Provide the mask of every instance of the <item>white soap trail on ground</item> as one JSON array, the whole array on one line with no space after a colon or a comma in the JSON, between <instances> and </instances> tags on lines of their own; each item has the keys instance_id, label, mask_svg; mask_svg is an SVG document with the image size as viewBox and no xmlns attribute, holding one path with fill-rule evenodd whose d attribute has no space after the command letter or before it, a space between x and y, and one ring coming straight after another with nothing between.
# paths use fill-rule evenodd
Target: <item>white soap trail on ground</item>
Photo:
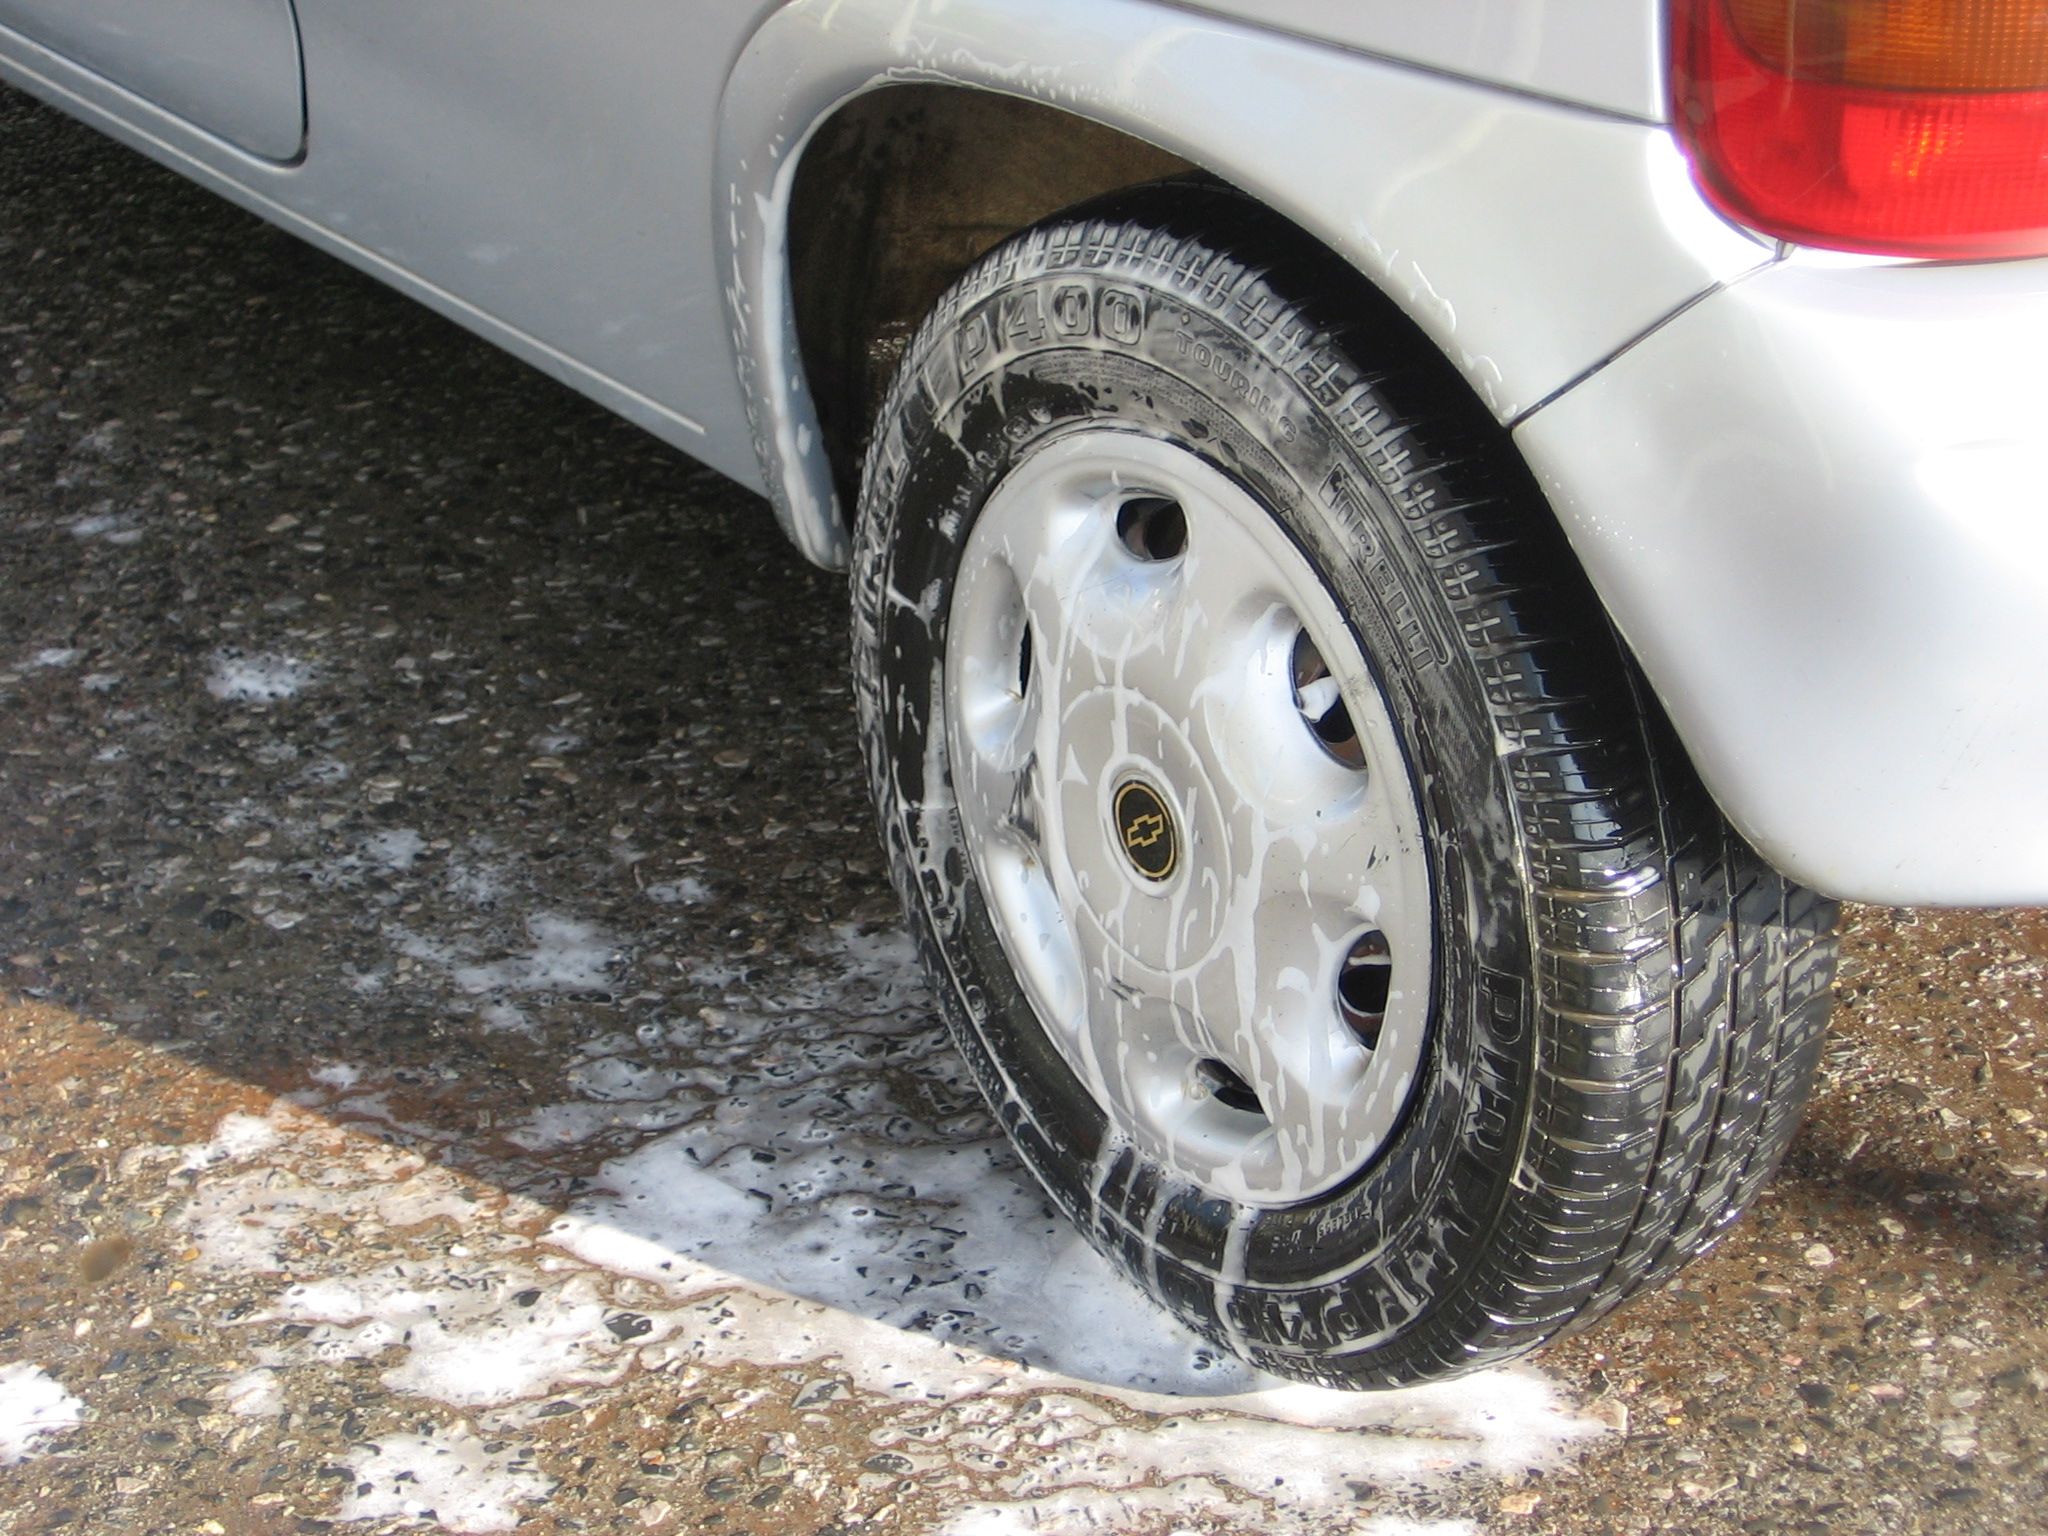
<instances>
[{"instance_id":1,"label":"white soap trail on ground","mask_svg":"<svg viewBox=\"0 0 2048 1536\"><path fill-rule=\"evenodd\" d=\"M216 654L213 667L205 683L206 691L217 699L229 702L269 703L295 697L313 678L315 670L310 664L289 656L264 654L247 655L227 649Z\"/></svg>"},{"instance_id":2,"label":"white soap trail on ground","mask_svg":"<svg viewBox=\"0 0 2048 1536\"><path fill-rule=\"evenodd\" d=\"M0 1365L0 1466L11 1465L50 1449L52 1439L82 1423L85 1405L40 1367L23 1361Z\"/></svg>"},{"instance_id":3,"label":"white soap trail on ground","mask_svg":"<svg viewBox=\"0 0 2048 1536\"><path fill-rule=\"evenodd\" d=\"M160 1158L191 1189L182 1219L208 1268L281 1277L270 1303L246 1321L302 1325L253 1351L260 1370L229 1384L224 1402L245 1415L274 1412L293 1375L373 1360L386 1389L444 1406L440 1431L364 1447L342 1519L390 1518L430 1507L447 1530L503 1529L551 1486L517 1447L552 1399L583 1402L648 1370L701 1382L734 1365L802 1372L793 1405L853 1415L877 1449L941 1476L939 1536L1003 1536L1022 1531L1204 1529L1289 1536L1450 1536L1467 1528L1413 1505L1475 1476L1511 1481L1564 1461L1599 1428L1573 1413L1541 1374L1520 1368L1402 1393L1343 1394L1277 1381L1222 1355L1156 1309L1057 1217L968 1093L902 940L840 931L797 977L697 1013L582 1040L562 1077L577 1098L533 1110L508 1136L536 1158L579 1144L609 1153L589 1187L558 1215L476 1173L454 1132L399 1119L390 1076L366 1062L312 1063L309 1087L263 1116L229 1115L207 1145ZM526 920L527 952L489 963L491 987L535 994L602 984L617 937L559 913ZM398 940L462 1000L482 978L460 942L407 933ZM337 1224L389 1241L311 1259L297 1234Z\"/></svg>"},{"instance_id":4,"label":"white soap trail on ground","mask_svg":"<svg viewBox=\"0 0 2048 1536\"><path fill-rule=\"evenodd\" d=\"M430 1518L444 1530L462 1533L486 1533L514 1529L520 1522L520 1505L545 1497L553 1482L532 1469L520 1452L490 1449L473 1435L457 1432L440 1435L401 1435L384 1437L368 1445L352 1462L355 1484L334 1517L344 1521Z\"/></svg>"}]
</instances>

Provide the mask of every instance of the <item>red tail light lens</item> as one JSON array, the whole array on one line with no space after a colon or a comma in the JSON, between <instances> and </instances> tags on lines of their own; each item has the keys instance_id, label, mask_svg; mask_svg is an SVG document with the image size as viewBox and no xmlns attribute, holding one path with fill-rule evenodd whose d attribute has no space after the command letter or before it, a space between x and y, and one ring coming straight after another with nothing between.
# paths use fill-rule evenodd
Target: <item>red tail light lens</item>
<instances>
[{"instance_id":1,"label":"red tail light lens","mask_svg":"<svg viewBox=\"0 0 2048 1536\"><path fill-rule=\"evenodd\" d=\"M2048 0L1672 0L1674 121L1710 199L1732 218L1782 239L1834 248L1948 259L2048 254Z\"/></svg>"}]
</instances>

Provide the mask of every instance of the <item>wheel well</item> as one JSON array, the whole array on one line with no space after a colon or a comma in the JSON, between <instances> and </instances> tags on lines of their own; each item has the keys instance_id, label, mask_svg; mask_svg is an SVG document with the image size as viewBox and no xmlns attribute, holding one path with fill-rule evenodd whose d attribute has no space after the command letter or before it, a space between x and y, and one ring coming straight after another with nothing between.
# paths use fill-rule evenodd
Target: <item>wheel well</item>
<instances>
[{"instance_id":1,"label":"wheel well","mask_svg":"<svg viewBox=\"0 0 2048 1536\"><path fill-rule=\"evenodd\" d=\"M793 309L806 373L844 507L853 506L860 459L877 404L910 334L949 283L990 247L1055 212L1096 195L1194 169L1187 161L1144 141L1044 104L954 86L902 85L871 92L848 103L818 131L804 154L791 196L790 251Z\"/></svg>"},{"instance_id":2,"label":"wheel well","mask_svg":"<svg viewBox=\"0 0 2048 1536\"><path fill-rule=\"evenodd\" d=\"M1492 487L1524 564L1520 579L1575 612L1600 614L1604 608L1512 432L1395 298L1315 235L1251 193L1143 140L1043 104L956 86L891 86L852 100L817 132L798 167L790 214L791 281L798 342L844 514L851 520L876 412L916 328L955 279L1008 237L1065 210L1222 230L1256 248L1269 270L1286 273L1294 290L1321 295L1332 333L1383 364L1379 386L1398 395L1411 416L1434 422L1446 457L1462 457L1461 443L1498 440ZM1646 689L1639 707L1658 712ZM1634 650L1615 636L1633 668Z\"/></svg>"},{"instance_id":3,"label":"wheel well","mask_svg":"<svg viewBox=\"0 0 2048 1536\"><path fill-rule=\"evenodd\" d=\"M1084 203L1093 214L1191 220L1261 237L1270 260L1285 262L1302 291L1322 294L1333 321L1383 358L1401 361L1402 387L1418 406L1472 434L1505 438L1519 478L1518 505L1549 508L1511 438L1463 377L1391 295L1315 236L1256 196L1155 145L1056 107L965 86L913 84L881 88L845 103L813 136L797 169L789 214L790 280L798 342L840 502L849 519L857 503L862 461L879 405L911 336L946 288L982 255L1029 226ZM1558 550L1557 571L1578 571L1554 517L1545 517L1544 540ZM1189 179L1179 187L1152 185L1176 176Z\"/></svg>"}]
</instances>

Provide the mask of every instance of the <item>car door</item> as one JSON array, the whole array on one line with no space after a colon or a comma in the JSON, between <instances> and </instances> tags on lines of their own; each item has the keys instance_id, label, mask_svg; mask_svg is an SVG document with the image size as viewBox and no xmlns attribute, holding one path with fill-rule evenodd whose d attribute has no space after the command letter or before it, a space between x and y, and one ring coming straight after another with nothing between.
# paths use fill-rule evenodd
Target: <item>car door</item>
<instances>
[{"instance_id":1,"label":"car door","mask_svg":"<svg viewBox=\"0 0 2048 1536\"><path fill-rule=\"evenodd\" d=\"M297 158L304 140L306 118L299 36L292 0L0 0L0 24L257 157L278 162Z\"/></svg>"}]
</instances>

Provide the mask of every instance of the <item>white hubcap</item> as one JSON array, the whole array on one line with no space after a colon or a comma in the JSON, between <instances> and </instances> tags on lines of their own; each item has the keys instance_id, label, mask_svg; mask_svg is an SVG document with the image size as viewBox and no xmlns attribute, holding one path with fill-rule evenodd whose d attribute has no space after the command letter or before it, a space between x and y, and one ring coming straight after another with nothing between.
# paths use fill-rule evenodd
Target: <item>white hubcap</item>
<instances>
[{"instance_id":1,"label":"white hubcap","mask_svg":"<svg viewBox=\"0 0 2048 1536\"><path fill-rule=\"evenodd\" d=\"M1394 1129L1422 1059L1433 967L1430 886L1415 795L1381 693L1339 608L1282 526L1245 490L1189 451L1134 433L1094 429L1067 436L1029 456L992 494L968 538L947 641L945 705L951 769L975 868L1009 958L1049 1035L1121 1135L1212 1194L1264 1206L1294 1203L1327 1192L1367 1163Z\"/></svg>"}]
</instances>

